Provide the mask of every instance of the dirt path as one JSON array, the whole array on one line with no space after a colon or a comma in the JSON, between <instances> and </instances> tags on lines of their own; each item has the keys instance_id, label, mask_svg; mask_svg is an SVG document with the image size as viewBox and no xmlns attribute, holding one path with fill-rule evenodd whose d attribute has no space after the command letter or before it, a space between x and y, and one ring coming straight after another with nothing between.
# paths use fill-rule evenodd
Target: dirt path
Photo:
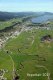
<instances>
[{"instance_id":1,"label":"dirt path","mask_svg":"<svg viewBox=\"0 0 53 80\"><path fill-rule=\"evenodd\" d=\"M9 56L12 62L13 66L13 73L12 74L14 80L15 72L14 74L15 68L14 62L10 54L9 55Z\"/></svg>"}]
</instances>

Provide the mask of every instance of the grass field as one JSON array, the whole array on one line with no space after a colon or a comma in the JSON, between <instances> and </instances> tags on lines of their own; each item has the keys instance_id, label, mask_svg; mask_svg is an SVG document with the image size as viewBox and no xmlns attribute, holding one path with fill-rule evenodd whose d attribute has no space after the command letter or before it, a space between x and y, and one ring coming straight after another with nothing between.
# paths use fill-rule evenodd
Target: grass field
<instances>
[{"instance_id":1,"label":"grass field","mask_svg":"<svg viewBox=\"0 0 53 80\"><path fill-rule=\"evenodd\" d=\"M8 79L6 80L12 80L12 68L13 66L10 56L7 55L9 54L6 54L2 49L0 52L0 71L1 69L5 71L3 77L6 78Z\"/></svg>"},{"instance_id":2,"label":"grass field","mask_svg":"<svg viewBox=\"0 0 53 80\"><path fill-rule=\"evenodd\" d=\"M13 18L15 19L11 19L7 21L0 21L0 30L5 29L3 28L9 27L16 23L21 22L23 20L20 18L16 18L18 19Z\"/></svg>"},{"instance_id":3,"label":"grass field","mask_svg":"<svg viewBox=\"0 0 53 80\"><path fill-rule=\"evenodd\" d=\"M15 73L13 73L13 70L15 70L16 74L19 75L19 80L53 80L53 42L51 41L49 41L41 42L41 37L45 35L50 34L53 38L53 30L40 29L36 30L37 29L31 29L33 30L23 31L18 37L11 39L10 39L6 42L5 46L2 50L1 52L0 50L0 56L1 60L0 63L2 63L0 67L0 69L7 69L9 70L8 75L6 72L4 76L7 77L7 80L12 80L14 74L15 76ZM32 76L31 78L31 75L29 76L26 75L28 74L41 74L41 76ZM50 73L50 75L46 76L48 75L45 75L43 76L44 73Z\"/></svg>"}]
</instances>

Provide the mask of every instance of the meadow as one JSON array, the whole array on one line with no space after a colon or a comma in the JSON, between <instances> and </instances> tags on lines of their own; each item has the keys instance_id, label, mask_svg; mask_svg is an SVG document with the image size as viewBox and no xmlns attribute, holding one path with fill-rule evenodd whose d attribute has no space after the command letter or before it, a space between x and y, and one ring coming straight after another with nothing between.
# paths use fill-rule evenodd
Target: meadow
<instances>
[{"instance_id":1,"label":"meadow","mask_svg":"<svg viewBox=\"0 0 53 80\"><path fill-rule=\"evenodd\" d=\"M34 27L32 30L24 31L17 37L9 40L7 41L3 50L2 50L4 54L5 54L9 55L4 59L8 60L7 58L8 56L9 58L10 61L9 61L12 66L14 63L14 69L15 71L14 76L16 72L17 75L19 75L19 80L52 80L53 78L52 74L53 76L53 42L51 41L46 41L42 42L41 39L41 38L43 35L47 35L49 33L53 38L53 30L40 29L36 30ZM42 75L40 76L34 76L30 77L32 76L27 76L27 73L32 74L40 74ZM41 74L44 74L45 72L45 74L50 73L50 75L46 75L44 76ZM9 70L8 68L8 70L13 72L13 66L12 68L11 66L12 69ZM7 64L9 63L5 63L4 61L4 65ZM9 79L13 76L9 77L10 78L6 80L11 80ZM5 72L5 76L7 75ZM4 56L0 57L3 59L2 57ZM6 66L5 68L7 68Z\"/></svg>"}]
</instances>

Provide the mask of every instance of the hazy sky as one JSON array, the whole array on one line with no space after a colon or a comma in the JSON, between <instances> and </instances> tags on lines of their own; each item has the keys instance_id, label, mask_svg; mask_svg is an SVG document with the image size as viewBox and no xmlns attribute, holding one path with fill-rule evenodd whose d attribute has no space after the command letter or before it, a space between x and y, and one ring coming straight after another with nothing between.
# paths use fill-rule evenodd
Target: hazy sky
<instances>
[{"instance_id":1,"label":"hazy sky","mask_svg":"<svg viewBox=\"0 0 53 80\"><path fill-rule=\"evenodd\" d=\"M35 11L39 12L40 11L53 12L53 0L0 0L0 11L4 11L13 12L17 12L28 11L32 11L37 12Z\"/></svg>"}]
</instances>

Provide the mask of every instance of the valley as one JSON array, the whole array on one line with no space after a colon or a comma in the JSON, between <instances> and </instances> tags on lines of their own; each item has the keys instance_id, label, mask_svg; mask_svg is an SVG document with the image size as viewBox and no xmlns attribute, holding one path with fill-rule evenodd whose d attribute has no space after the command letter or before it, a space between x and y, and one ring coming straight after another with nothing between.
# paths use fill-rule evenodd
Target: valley
<instances>
[{"instance_id":1,"label":"valley","mask_svg":"<svg viewBox=\"0 0 53 80\"><path fill-rule=\"evenodd\" d=\"M37 13L23 13L25 14L24 16L22 15L22 17L19 17L14 18L14 16L12 19L5 21L7 20L3 21L0 21L0 80L53 80L53 19L52 21L53 17L51 20L51 16L49 21L48 19L47 21L43 23L44 22L39 23L39 19L37 24L36 20L35 23L31 22L31 18L32 20L35 16L35 20L38 16L39 17L42 15L45 15L46 13L44 13L40 15L37 15ZM21 12L19 16L22 14L22 13ZM47 13L47 15L48 14L50 13ZM43 18L46 20L44 17ZM51 13L50 15L52 15Z\"/></svg>"}]
</instances>

